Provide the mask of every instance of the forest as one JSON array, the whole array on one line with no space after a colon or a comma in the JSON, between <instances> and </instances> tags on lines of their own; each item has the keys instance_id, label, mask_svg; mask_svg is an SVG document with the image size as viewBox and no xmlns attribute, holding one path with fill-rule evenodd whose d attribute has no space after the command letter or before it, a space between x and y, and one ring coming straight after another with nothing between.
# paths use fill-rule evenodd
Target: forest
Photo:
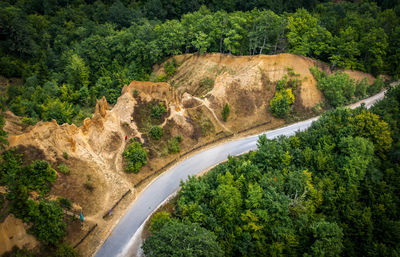
<instances>
[{"instance_id":1,"label":"forest","mask_svg":"<svg viewBox=\"0 0 400 257\"><path fill-rule=\"evenodd\" d=\"M150 227L151 234L146 240L143 247L146 256L361 256L398 256L400 252L400 201L398 196L400 192L400 86L388 90L384 99L368 110L363 106L356 109L339 108L327 112L306 131L292 136L269 140L264 135L259 137L257 150L238 157L231 157L201 177L190 177L187 182L182 182L175 205L175 210L171 213L163 211L157 213L152 217Z\"/></svg>"},{"instance_id":2,"label":"forest","mask_svg":"<svg viewBox=\"0 0 400 257\"><path fill-rule=\"evenodd\" d=\"M331 68L357 69L377 75L388 74L397 78L400 74L400 6L397 1L367 1L334 3L329 1L270 1L200 0L186 1L176 0L114 1L53 0L39 1L9 0L0 2L0 74L8 78L15 77L22 78L22 85L10 87L2 96L2 102L17 115L22 116L25 123L33 124L40 120L48 121L54 119L60 124L65 123L80 124L84 118L90 116L97 99L105 96L109 103L115 103L123 86L133 80L150 80L153 66L174 55L185 53L196 53L201 54L213 52L238 55L272 54L286 52L307 56L330 64Z\"/></svg>"}]
</instances>

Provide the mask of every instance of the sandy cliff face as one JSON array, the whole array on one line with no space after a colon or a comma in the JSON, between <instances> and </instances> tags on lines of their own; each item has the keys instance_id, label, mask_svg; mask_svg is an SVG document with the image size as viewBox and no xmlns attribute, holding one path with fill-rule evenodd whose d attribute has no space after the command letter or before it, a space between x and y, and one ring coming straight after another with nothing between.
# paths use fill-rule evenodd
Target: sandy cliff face
<instances>
[{"instance_id":1,"label":"sandy cliff face","mask_svg":"<svg viewBox=\"0 0 400 257\"><path fill-rule=\"evenodd\" d=\"M75 244L85 233L91 225L98 224L98 229L77 248L83 256L90 256L107 235L119 216L136 194L134 186L136 182L152 174L163 165L179 155L153 155L146 166L137 174L127 174L123 171L124 165L122 155L127 143L126 138L137 138L143 142L147 140L143 127L137 119L137 109L155 100L165 103L168 111L161 124L171 138L178 135L182 136L181 152L185 152L197 145L215 138L217 134L235 132L263 122L271 120L270 124L262 129L275 127L285 124L283 120L274 118L268 109L269 102L275 93L275 81L282 79L288 72L288 67L292 68L294 73L298 73L302 84L296 93L297 102L294 107L298 111L307 111L323 100L322 94L316 87L316 82L308 69L315 65L327 70L326 66L308 58L287 54L268 56L237 57L218 54L208 54L203 56L187 55L174 57L180 65L175 75L166 83L143 82L135 81L124 87L116 105L110 108L105 98L98 100L93 117L85 119L81 127L67 124L59 125L55 122L40 122L34 126L25 129L13 114L7 112L5 130L9 132L10 147L17 147L19 152L24 153L26 160L45 159L51 162L54 167L65 162L71 171L70 175L59 174L51 192L51 197L62 196L69 198L74 204L76 210L82 210L89 225L81 227L71 227L67 239L71 244ZM129 188L133 192L111 218L105 220L101 217ZM232 111L227 123L221 121L221 111L224 103L229 103ZM358 79L362 78L365 74L351 71L350 75ZM84 185L89 182L95 187L93 191L87 190ZM162 64L155 72L159 74L164 71ZM205 84L210 85L209 81L213 81L213 86L205 89ZM68 153L68 160L63 157L64 153Z\"/></svg>"}]
</instances>

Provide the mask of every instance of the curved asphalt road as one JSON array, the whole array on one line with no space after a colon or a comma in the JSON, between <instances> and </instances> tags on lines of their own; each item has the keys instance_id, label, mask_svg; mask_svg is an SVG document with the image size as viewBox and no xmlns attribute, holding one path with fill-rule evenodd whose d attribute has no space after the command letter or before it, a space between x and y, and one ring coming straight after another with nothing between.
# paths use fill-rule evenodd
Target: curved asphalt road
<instances>
[{"instance_id":1,"label":"curved asphalt road","mask_svg":"<svg viewBox=\"0 0 400 257\"><path fill-rule=\"evenodd\" d=\"M180 181L187 179L189 175L195 175L200 173L205 170L226 160L228 156L233 156L242 154L257 148L257 141L259 136L264 133L227 142L202 151L180 162L154 180L138 197L122 219L119 222L110 235L95 255L97 257L105 257L122 256L127 252L130 240L152 212L168 197L179 189ZM303 131L310 127L311 123L319 118L317 117L274 130L265 133L268 139L272 139L281 135L288 136L294 135L297 131ZM354 108L364 102L368 108L378 100L383 98L385 92L382 92L349 107Z\"/></svg>"}]
</instances>

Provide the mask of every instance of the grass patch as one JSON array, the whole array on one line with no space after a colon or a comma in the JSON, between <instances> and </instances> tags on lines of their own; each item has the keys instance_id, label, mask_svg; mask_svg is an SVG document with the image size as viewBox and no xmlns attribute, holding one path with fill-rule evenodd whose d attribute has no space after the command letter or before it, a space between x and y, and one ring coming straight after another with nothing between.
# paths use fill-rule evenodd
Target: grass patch
<instances>
[{"instance_id":1,"label":"grass patch","mask_svg":"<svg viewBox=\"0 0 400 257\"><path fill-rule=\"evenodd\" d=\"M62 164L58 165L58 171L63 174L68 175L70 174L70 170L69 169L65 163L60 163Z\"/></svg>"}]
</instances>

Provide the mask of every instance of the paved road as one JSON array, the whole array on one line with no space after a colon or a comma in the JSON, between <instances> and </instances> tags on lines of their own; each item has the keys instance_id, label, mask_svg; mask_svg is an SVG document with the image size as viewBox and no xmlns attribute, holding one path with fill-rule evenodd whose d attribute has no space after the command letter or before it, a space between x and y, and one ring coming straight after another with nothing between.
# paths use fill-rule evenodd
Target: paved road
<instances>
[{"instance_id":1,"label":"paved road","mask_svg":"<svg viewBox=\"0 0 400 257\"><path fill-rule=\"evenodd\" d=\"M229 155L233 156L242 154L257 148L257 143L258 137L262 134L266 134L268 139L272 139L282 135L289 136L294 134L298 131L306 130L318 117L293 124L285 127L256 135L227 142L202 151L180 162L157 178L143 191L130 208L95 255L97 257L102 257L125 256L128 250L134 235L148 217L165 199L178 190L179 186L181 180L186 180L189 175L196 175L213 166L226 160ZM363 102L369 107L378 100L383 98L384 91L349 107L354 108L358 106Z\"/></svg>"}]
</instances>

